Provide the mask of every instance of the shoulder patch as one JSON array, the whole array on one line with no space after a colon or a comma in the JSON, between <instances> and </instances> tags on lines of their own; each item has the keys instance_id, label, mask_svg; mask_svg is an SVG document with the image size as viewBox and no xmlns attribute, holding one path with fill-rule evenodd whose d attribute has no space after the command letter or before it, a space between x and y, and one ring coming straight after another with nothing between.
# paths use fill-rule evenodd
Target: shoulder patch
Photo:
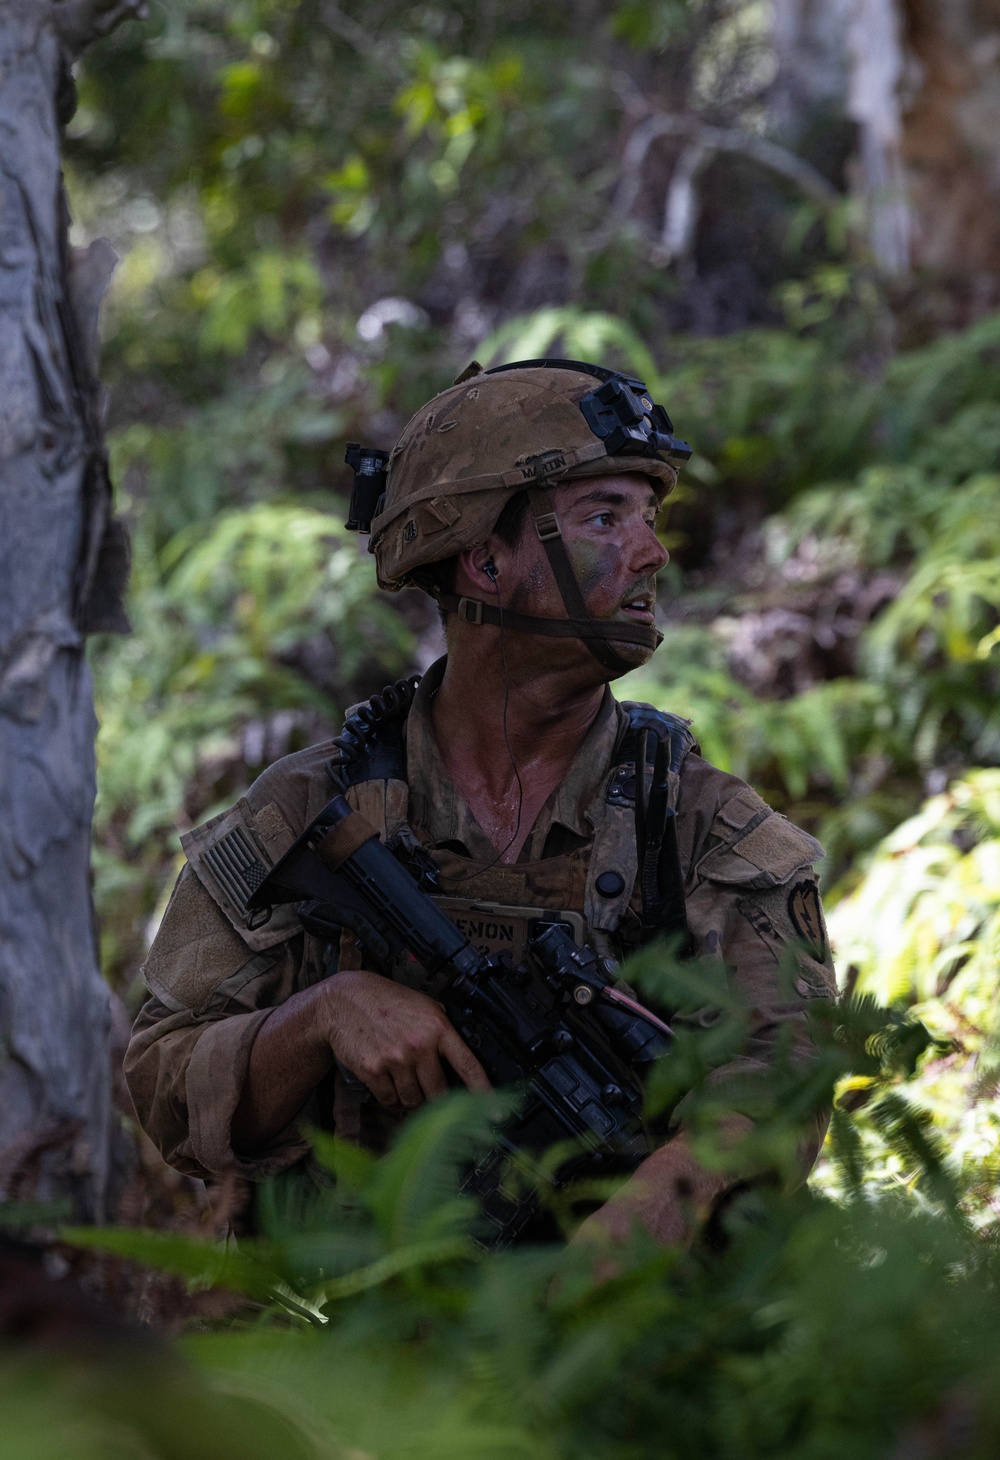
<instances>
[{"instance_id":1,"label":"shoulder patch","mask_svg":"<svg viewBox=\"0 0 1000 1460\"><path fill-rule=\"evenodd\" d=\"M798 882L788 895L788 910L791 923L811 957L818 962L824 962L827 955L825 930L818 889L814 880Z\"/></svg>"},{"instance_id":2,"label":"shoulder patch","mask_svg":"<svg viewBox=\"0 0 1000 1460\"><path fill-rule=\"evenodd\" d=\"M236 806L182 837L182 845L193 871L245 943L255 951L262 951L294 936L301 928L292 905L277 907L267 923L255 927L255 917L247 911L248 900L261 884L277 858L274 853L283 842L290 844L293 837L276 805L270 803L255 817L244 797Z\"/></svg>"},{"instance_id":3,"label":"shoulder patch","mask_svg":"<svg viewBox=\"0 0 1000 1460\"><path fill-rule=\"evenodd\" d=\"M717 820L713 827L714 834L725 836L722 844L714 847L703 857L697 869L700 877L714 882L760 889L783 885L798 871L805 869L825 855L820 843L777 813L765 809L753 817L736 835L723 821Z\"/></svg>"},{"instance_id":4,"label":"shoulder patch","mask_svg":"<svg viewBox=\"0 0 1000 1460\"><path fill-rule=\"evenodd\" d=\"M233 902L241 906L245 905L267 876L267 869L242 826L236 825L203 851L203 860Z\"/></svg>"},{"instance_id":5,"label":"shoulder patch","mask_svg":"<svg viewBox=\"0 0 1000 1460\"><path fill-rule=\"evenodd\" d=\"M276 803L272 802L267 803L254 814L255 829L262 838L269 852L280 856L291 845L294 835Z\"/></svg>"}]
</instances>

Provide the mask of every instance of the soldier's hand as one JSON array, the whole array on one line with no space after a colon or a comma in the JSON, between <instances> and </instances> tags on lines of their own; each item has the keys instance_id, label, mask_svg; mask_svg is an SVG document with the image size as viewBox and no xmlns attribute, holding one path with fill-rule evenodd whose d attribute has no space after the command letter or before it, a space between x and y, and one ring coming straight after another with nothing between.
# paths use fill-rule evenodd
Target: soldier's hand
<instances>
[{"instance_id":1,"label":"soldier's hand","mask_svg":"<svg viewBox=\"0 0 1000 1460\"><path fill-rule=\"evenodd\" d=\"M358 970L340 972L320 984L322 1026L335 1057L365 1084L382 1106L413 1108L446 1092L447 1082L441 1061L445 1060L471 1091L487 1091L492 1087L481 1064L450 1023L441 1005L425 994L371 972Z\"/></svg>"}]
</instances>

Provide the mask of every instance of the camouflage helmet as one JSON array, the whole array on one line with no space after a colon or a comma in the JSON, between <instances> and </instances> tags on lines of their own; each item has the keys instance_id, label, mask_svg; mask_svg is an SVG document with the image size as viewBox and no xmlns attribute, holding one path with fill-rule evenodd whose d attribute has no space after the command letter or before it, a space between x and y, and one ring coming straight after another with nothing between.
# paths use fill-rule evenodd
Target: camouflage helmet
<instances>
[{"instance_id":1,"label":"camouflage helmet","mask_svg":"<svg viewBox=\"0 0 1000 1460\"><path fill-rule=\"evenodd\" d=\"M626 382L647 411L655 410L642 383L593 366L563 361L531 361L484 372L474 365L454 385L434 398L409 421L390 455L384 500L372 526L370 550L375 556L380 587L393 590L412 582L413 571L478 545L488 537L508 500L538 478L538 464L545 486L588 475L627 472L648 475L663 498L677 481L676 463L691 453L671 437L669 419L665 422L669 445L662 455L647 445L639 455L630 439L628 452L612 455L607 437L598 437L581 408L583 399L595 395L595 376L604 383Z\"/></svg>"},{"instance_id":2,"label":"camouflage helmet","mask_svg":"<svg viewBox=\"0 0 1000 1460\"><path fill-rule=\"evenodd\" d=\"M689 446L673 437L671 421L640 380L600 366L569 360L529 360L485 371L476 363L411 418L389 457L384 492L372 519L369 549L375 556L379 586L394 591L415 582L473 623L492 622L498 610L471 600L451 600L423 569L485 542L508 500L527 488L538 533L544 544L567 609L568 620L524 619L521 627L528 631L583 637L603 663L616 659L606 641L613 639L656 647L655 631L635 624L597 627L587 615L550 506L545 500L546 489L572 479L618 472L646 475L662 500L676 484L678 466L691 455Z\"/></svg>"}]
</instances>

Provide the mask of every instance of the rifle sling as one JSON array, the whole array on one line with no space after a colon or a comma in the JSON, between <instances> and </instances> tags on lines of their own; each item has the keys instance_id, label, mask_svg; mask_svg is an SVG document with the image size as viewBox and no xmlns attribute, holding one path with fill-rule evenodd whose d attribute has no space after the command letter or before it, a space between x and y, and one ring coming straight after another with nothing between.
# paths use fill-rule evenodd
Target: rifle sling
<instances>
[{"instance_id":1,"label":"rifle sling","mask_svg":"<svg viewBox=\"0 0 1000 1460\"><path fill-rule=\"evenodd\" d=\"M356 810L336 823L316 845L313 849L329 870L335 871L366 842L379 836L376 828Z\"/></svg>"}]
</instances>

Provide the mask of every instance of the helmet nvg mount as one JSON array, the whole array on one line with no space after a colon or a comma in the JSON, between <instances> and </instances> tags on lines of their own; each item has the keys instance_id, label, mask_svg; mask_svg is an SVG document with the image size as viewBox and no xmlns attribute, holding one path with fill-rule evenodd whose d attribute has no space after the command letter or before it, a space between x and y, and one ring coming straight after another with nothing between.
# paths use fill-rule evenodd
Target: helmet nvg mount
<instances>
[{"instance_id":1,"label":"helmet nvg mount","mask_svg":"<svg viewBox=\"0 0 1000 1460\"><path fill-rule=\"evenodd\" d=\"M370 535L380 587L395 590L414 583L435 597L442 607L470 623L500 625L500 609L479 599L459 598L434 581L434 565L485 542L508 500L526 490L535 526L561 594L568 618L558 620L503 612L503 625L514 631L582 639L602 665L619 674L633 666L611 647L615 643L653 650L660 638L655 628L590 617L551 506L550 488L563 482L595 475L633 473L647 476L661 501L675 485L678 467L692 455L688 444L674 436L670 418L639 379L596 365L561 358L515 362L484 371L475 361L452 386L424 406L409 422L391 454L350 444L345 458L356 474L347 526Z\"/></svg>"}]
</instances>

